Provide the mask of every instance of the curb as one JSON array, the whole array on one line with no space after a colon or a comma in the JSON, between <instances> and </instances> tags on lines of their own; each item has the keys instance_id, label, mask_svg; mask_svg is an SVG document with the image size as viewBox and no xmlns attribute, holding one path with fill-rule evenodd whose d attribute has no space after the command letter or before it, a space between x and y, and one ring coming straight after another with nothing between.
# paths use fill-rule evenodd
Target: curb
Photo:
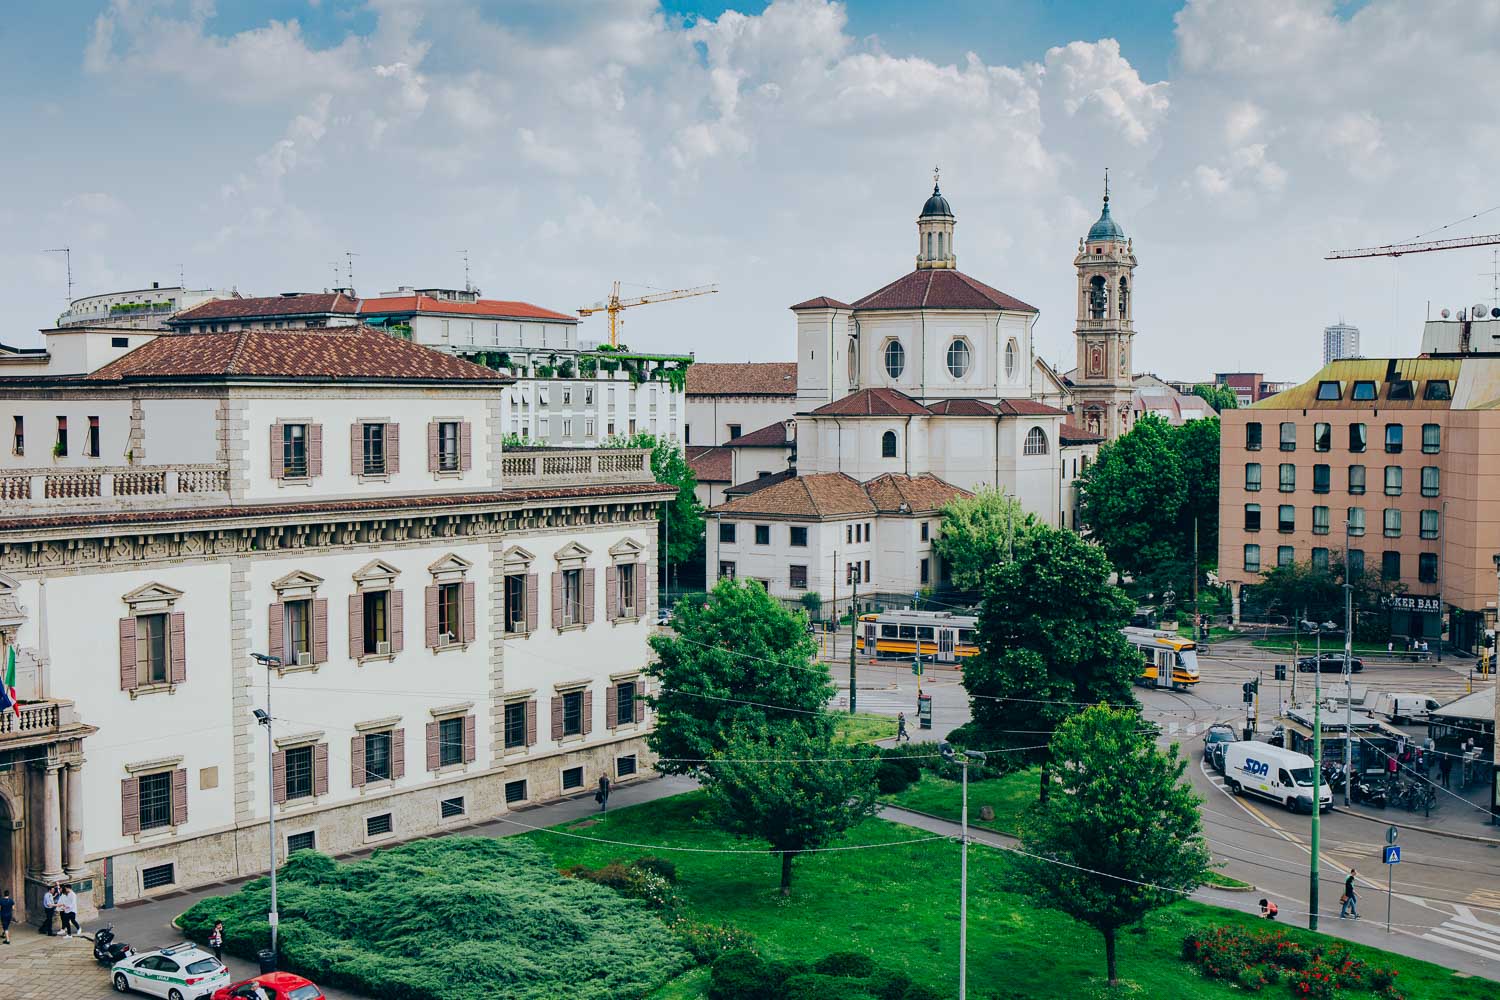
<instances>
[{"instance_id":1,"label":"curb","mask_svg":"<svg viewBox=\"0 0 1500 1000\"><path fill-rule=\"evenodd\" d=\"M1368 816L1335 804L1330 810L1371 822L1395 826L1399 829L1425 833L1443 837L1496 846L1500 846L1500 838L1486 837L1473 834L1467 834L1396 822L1384 817Z\"/></svg>"}]
</instances>

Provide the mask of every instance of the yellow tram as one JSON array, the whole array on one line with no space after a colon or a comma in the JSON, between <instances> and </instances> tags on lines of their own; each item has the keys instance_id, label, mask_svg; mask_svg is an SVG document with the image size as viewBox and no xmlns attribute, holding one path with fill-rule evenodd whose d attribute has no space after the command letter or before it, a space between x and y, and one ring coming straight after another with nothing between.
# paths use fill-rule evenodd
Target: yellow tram
<instances>
[{"instance_id":1,"label":"yellow tram","mask_svg":"<svg viewBox=\"0 0 1500 1000\"><path fill-rule=\"evenodd\" d=\"M940 663L957 663L978 653L975 617L935 611L894 610L880 613L861 615L856 636L856 648L864 654L878 658L912 659L920 655L923 659Z\"/></svg>"},{"instance_id":2,"label":"yellow tram","mask_svg":"<svg viewBox=\"0 0 1500 1000\"><path fill-rule=\"evenodd\" d=\"M1142 656L1143 667L1137 683L1150 687L1185 689L1199 683L1200 677L1195 644L1192 640L1183 638L1174 632L1146 628L1128 627L1121 630L1127 639Z\"/></svg>"}]
</instances>

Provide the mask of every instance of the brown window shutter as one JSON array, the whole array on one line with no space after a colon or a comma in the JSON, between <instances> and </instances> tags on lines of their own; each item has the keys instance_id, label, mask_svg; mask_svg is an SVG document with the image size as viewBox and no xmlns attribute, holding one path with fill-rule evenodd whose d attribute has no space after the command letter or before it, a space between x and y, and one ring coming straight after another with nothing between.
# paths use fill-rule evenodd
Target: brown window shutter
<instances>
[{"instance_id":1,"label":"brown window shutter","mask_svg":"<svg viewBox=\"0 0 1500 1000\"><path fill-rule=\"evenodd\" d=\"M364 470L363 455L363 425L357 422L350 425L350 475L355 477L362 475Z\"/></svg>"},{"instance_id":2,"label":"brown window shutter","mask_svg":"<svg viewBox=\"0 0 1500 1000\"><path fill-rule=\"evenodd\" d=\"M468 472L472 467L472 425L468 422L462 422L459 427L460 435L460 471Z\"/></svg>"},{"instance_id":3,"label":"brown window shutter","mask_svg":"<svg viewBox=\"0 0 1500 1000\"><path fill-rule=\"evenodd\" d=\"M405 774L405 757L404 728L397 728L393 730L391 742L392 764L392 775L393 779L403 778Z\"/></svg>"},{"instance_id":4,"label":"brown window shutter","mask_svg":"<svg viewBox=\"0 0 1500 1000\"><path fill-rule=\"evenodd\" d=\"M284 431L282 423L278 421L273 423L270 428L270 444L269 461L272 478L279 480L285 478L283 442Z\"/></svg>"},{"instance_id":5,"label":"brown window shutter","mask_svg":"<svg viewBox=\"0 0 1500 1000\"><path fill-rule=\"evenodd\" d=\"M185 682L187 670L185 631L185 613L175 612L170 615L170 662L169 666L171 683L176 684Z\"/></svg>"},{"instance_id":6,"label":"brown window shutter","mask_svg":"<svg viewBox=\"0 0 1500 1000\"><path fill-rule=\"evenodd\" d=\"M385 428L386 464L387 471L392 474L400 473L399 423L386 423Z\"/></svg>"},{"instance_id":7,"label":"brown window shutter","mask_svg":"<svg viewBox=\"0 0 1500 1000\"><path fill-rule=\"evenodd\" d=\"M618 698L619 690L618 685L611 684L606 689L606 728L615 729L618 710Z\"/></svg>"},{"instance_id":8,"label":"brown window shutter","mask_svg":"<svg viewBox=\"0 0 1500 1000\"><path fill-rule=\"evenodd\" d=\"M268 616L268 638L269 646L267 654L284 660L286 656L284 637L284 631L285 619L284 606L281 602L276 602L269 605Z\"/></svg>"},{"instance_id":9,"label":"brown window shutter","mask_svg":"<svg viewBox=\"0 0 1500 1000\"><path fill-rule=\"evenodd\" d=\"M388 632L390 639L392 653L400 653L404 647L404 599L402 590L393 589L390 591Z\"/></svg>"},{"instance_id":10,"label":"brown window shutter","mask_svg":"<svg viewBox=\"0 0 1500 1000\"><path fill-rule=\"evenodd\" d=\"M585 568L580 573L583 591L582 598L582 620L584 624L592 624L595 618L596 590L596 576L598 571L593 568Z\"/></svg>"},{"instance_id":11,"label":"brown window shutter","mask_svg":"<svg viewBox=\"0 0 1500 1000\"><path fill-rule=\"evenodd\" d=\"M318 598L313 600L313 610L314 614L312 643L313 647L313 663L323 663L328 661L328 601L324 598Z\"/></svg>"},{"instance_id":12,"label":"brown window shutter","mask_svg":"<svg viewBox=\"0 0 1500 1000\"><path fill-rule=\"evenodd\" d=\"M527 632L534 632L538 629L539 611L538 574L533 573L526 575L526 606L525 610Z\"/></svg>"},{"instance_id":13,"label":"brown window shutter","mask_svg":"<svg viewBox=\"0 0 1500 1000\"><path fill-rule=\"evenodd\" d=\"M611 566L606 569L606 618L612 620L621 617L619 586L619 570L617 566Z\"/></svg>"},{"instance_id":14,"label":"brown window shutter","mask_svg":"<svg viewBox=\"0 0 1500 1000\"><path fill-rule=\"evenodd\" d=\"M636 681L636 689L634 701L634 721L638 724L643 722L645 718L646 702L645 704L646 687L646 683L644 679Z\"/></svg>"},{"instance_id":15,"label":"brown window shutter","mask_svg":"<svg viewBox=\"0 0 1500 1000\"><path fill-rule=\"evenodd\" d=\"M430 771L437 771L440 766L440 722L428 722L426 726L426 768Z\"/></svg>"},{"instance_id":16,"label":"brown window shutter","mask_svg":"<svg viewBox=\"0 0 1500 1000\"><path fill-rule=\"evenodd\" d=\"M287 800L286 776L286 751L277 751L273 754L272 777L272 786L274 802L279 805Z\"/></svg>"},{"instance_id":17,"label":"brown window shutter","mask_svg":"<svg viewBox=\"0 0 1500 1000\"><path fill-rule=\"evenodd\" d=\"M172 811L172 822L174 826L180 826L186 824L188 817L187 790L187 770L179 769L172 772L171 787Z\"/></svg>"},{"instance_id":18,"label":"brown window shutter","mask_svg":"<svg viewBox=\"0 0 1500 1000\"><path fill-rule=\"evenodd\" d=\"M551 732L553 740L561 740L563 736L564 716L564 699L560 696L556 696L551 699Z\"/></svg>"},{"instance_id":19,"label":"brown window shutter","mask_svg":"<svg viewBox=\"0 0 1500 1000\"><path fill-rule=\"evenodd\" d=\"M329 788L329 748L327 743L320 743L315 746L314 753L314 793L318 796L327 795Z\"/></svg>"},{"instance_id":20,"label":"brown window shutter","mask_svg":"<svg viewBox=\"0 0 1500 1000\"><path fill-rule=\"evenodd\" d=\"M348 652L351 659L358 659L364 655L363 596L356 592L348 597Z\"/></svg>"},{"instance_id":21,"label":"brown window shutter","mask_svg":"<svg viewBox=\"0 0 1500 1000\"><path fill-rule=\"evenodd\" d=\"M425 597L426 613L425 630L426 636L425 643L428 649L438 647L439 627L438 602L439 596L439 588L435 585L425 587Z\"/></svg>"},{"instance_id":22,"label":"brown window shutter","mask_svg":"<svg viewBox=\"0 0 1500 1000\"><path fill-rule=\"evenodd\" d=\"M463 762L472 763L476 758L476 717L472 714L464 717L463 724Z\"/></svg>"},{"instance_id":23,"label":"brown window shutter","mask_svg":"<svg viewBox=\"0 0 1500 1000\"><path fill-rule=\"evenodd\" d=\"M586 735L590 734L592 730L593 713L592 712L592 689L584 689L582 699L582 733Z\"/></svg>"},{"instance_id":24,"label":"brown window shutter","mask_svg":"<svg viewBox=\"0 0 1500 1000\"><path fill-rule=\"evenodd\" d=\"M555 569L551 575L550 625L554 628L560 628L563 623L563 578L562 571Z\"/></svg>"},{"instance_id":25,"label":"brown window shutter","mask_svg":"<svg viewBox=\"0 0 1500 1000\"><path fill-rule=\"evenodd\" d=\"M130 836L140 833L139 796L139 778L128 778L121 781L122 835Z\"/></svg>"},{"instance_id":26,"label":"brown window shutter","mask_svg":"<svg viewBox=\"0 0 1500 1000\"><path fill-rule=\"evenodd\" d=\"M138 685L137 653L136 642L136 618L132 616L119 619L119 661L120 687L123 692L135 689Z\"/></svg>"},{"instance_id":27,"label":"brown window shutter","mask_svg":"<svg viewBox=\"0 0 1500 1000\"><path fill-rule=\"evenodd\" d=\"M538 742L537 733L537 701L533 699L526 702L525 714L526 718L526 746L532 746Z\"/></svg>"},{"instance_id":28,"label":"brown window shutter","mask_svg":"<svg viewBox=\"0 0 1500 1000\"><path fill-rule=\"evenodd\" d=\"M351 738L350 760L351 766L351 786L355 788L364 786L366 779L365 742L363 735L357 734Z\"/></svg>"},{"instance_id":29,"label":"brown window shutter","mask_svg":"<svg viewBox=\"0 0 1500 1000\"><path fill-rule=\"evenodd\" d=\"M476 634L476 582L467 581L462 584L463 617L462 624L462 641L466 643L474 642Z\"/></svg>"},{"instance_id":30,"label":"brown window shutter","mask_svg":"<svg viewBox=\"0 0 1500 1000\"><path fill-rule=\"evenodd\" d=\"M647 599L647 577L648 563L639 560L635 565L634 583L635 593L635 613L638 618L649 619L649 610L646 603Z\"/></svg>"},{"instance_id":31,"label":"brown window shutter","mask_svg":"<svg viewBox=\"0 0 1500 1000\"><path fill-rule=\"evenodd\" d=\"M430 421L428 425L427 441L428 445L428 471L434 473L439 472L439 425L437 421Z\"/></svg>"},{"instance_id":32,"label":"brown window shutter","mask_svg":"<svg viewBox=\"0 0 1500 1000\"><path fill-rule=\"evenodd\" d=\"M309 424L308 429L308 477L313 478L322 476L322 426L318 424Z\"/></svg>"}]
</instances>

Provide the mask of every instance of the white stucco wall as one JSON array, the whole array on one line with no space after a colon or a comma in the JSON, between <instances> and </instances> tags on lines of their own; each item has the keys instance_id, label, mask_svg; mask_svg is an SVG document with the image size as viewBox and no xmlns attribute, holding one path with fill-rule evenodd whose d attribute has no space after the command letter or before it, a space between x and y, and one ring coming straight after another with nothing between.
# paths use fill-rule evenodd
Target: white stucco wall
<instances>
[{"instance_id":1,"label":"white stucco wall","mask_svg":"<svg viewBox=\"0 0 1500 1000\"><path fill-rule=\"evenodd\" d=\"M131 408L130 399L122 397L85 398L81 393L77 398L41 399L4 394L0 385L0 469L72 470L125 465ZM84 455L90 416L98 416L100 424L100 456L90 457ZM53 450L57 437L57 419L60 415L67 418L67 456L54 457ZM13 446L16 416L24 421L24 454L15 455Z\"/></svg>"},{"instance_id":2,"label":"white stucco wall","mask_svg":"<svg viewBox=\"0 0 1500 1000\"><path fill-rule=\"evenodd\" d=\"M528 440L559 447L595 447L612 435L625 436L637 431L682 443L687 412L685 394L663 381L648 381L636 386L625 375L614 378L580 379L547 379L521 378L506 388L503 415L503 432L523 436Z\"/></svg>"},{"instance_id":3,"label":"white stucco wall","mask_svg":"<svg viewBox=\"0 0 1500 1000\"><path fill-rule=\"evenodd\" d=\"M687 397L684 442L696 446L718 445L726 443L730 437L728 430L731 424L739 425L742 433L749 433L774 423L792 419L801 406L794 396L731 396L701 395Z\"/></svg>"}]
</instances>

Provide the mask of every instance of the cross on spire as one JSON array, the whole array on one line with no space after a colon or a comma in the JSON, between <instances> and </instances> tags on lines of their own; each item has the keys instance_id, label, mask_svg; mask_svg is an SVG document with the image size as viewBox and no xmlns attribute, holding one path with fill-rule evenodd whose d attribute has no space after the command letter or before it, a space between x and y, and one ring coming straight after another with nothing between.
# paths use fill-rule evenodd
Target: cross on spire
<instances>
[{"instance_id":1,"label":"cross on spire","mask_svg":"<svg viewBox=\"0 0 1500 1000\"><path fill-rule=\"evenodd\" d=\"M937 192L939 184L940 167L936 166L934 168L934 191Z\"/></svg>"},{"instance_id":2,"label":"cross on spire","mask_svg":"<svg viewBox=\"0 0 1500 1000\"><path fill-rule=\"evenodd\" d=\"M1107 166L1104 170L1104 200L1107 205L1109 198L1109 171Z\"/></svg>"}]
</instances>

